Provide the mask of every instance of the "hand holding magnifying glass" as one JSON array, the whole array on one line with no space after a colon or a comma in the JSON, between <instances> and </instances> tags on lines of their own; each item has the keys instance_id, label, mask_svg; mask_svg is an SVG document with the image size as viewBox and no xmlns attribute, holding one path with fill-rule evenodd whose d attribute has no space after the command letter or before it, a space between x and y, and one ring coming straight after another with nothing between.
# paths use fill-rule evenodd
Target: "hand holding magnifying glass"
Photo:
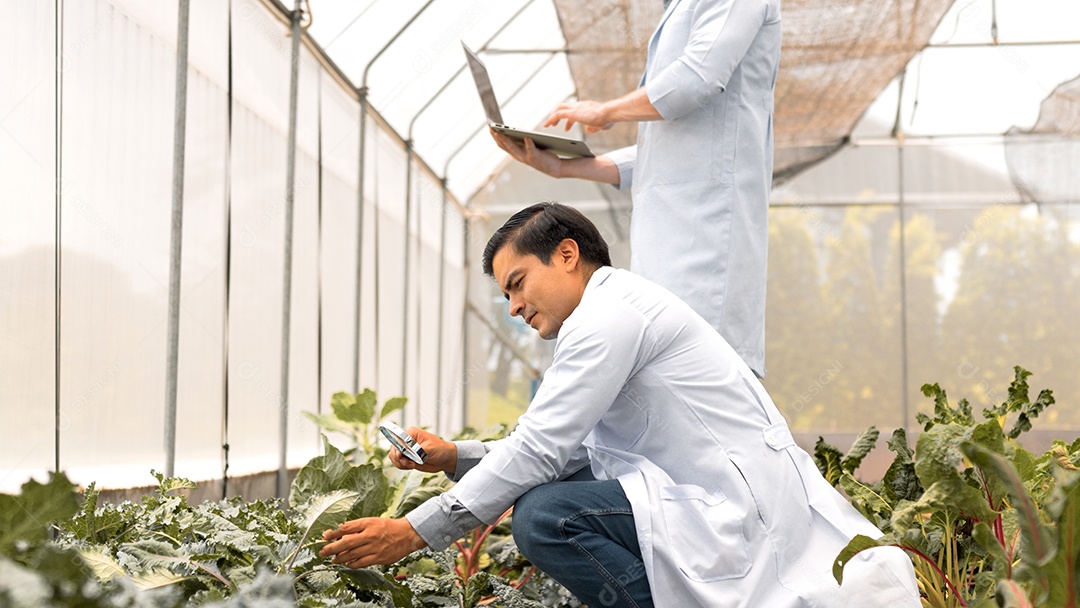
<instances>
[{"instance_id":1,"label":"hand holding magnifying glass","mask_svg":"<svg viewBox=\"0 0 1080 608\"><path fill-rule=\"evenodd\" d=\"M399 426L392 422L385 421L380 423L379 428L383 435L405 456L417 464L424 464L427 457L425 450L417 443L415 439Z\"/></svg>"}]
</instances>

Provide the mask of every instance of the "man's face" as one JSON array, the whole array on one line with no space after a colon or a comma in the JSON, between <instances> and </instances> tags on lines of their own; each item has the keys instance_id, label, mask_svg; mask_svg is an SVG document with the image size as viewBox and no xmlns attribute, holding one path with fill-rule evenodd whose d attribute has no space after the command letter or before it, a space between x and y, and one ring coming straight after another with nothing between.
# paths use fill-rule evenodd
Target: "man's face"
<instances>
[{"instance_id":1,"label":"man's face","mask_svg":"<svg viewBox=\"0 0 1080 608\"><path fill-rule=\"evenodd\" d=\"M567 239L557 249L547 265L534 255L519 255L510 244L501 248L495 255L492 261L493 276L509 302L509 312L511 316L520 316L545 339L555 339L563 323L578 305L584 290L584 283L581 273L577 272L579 261L576 243Z\"/></svg>"}]
</instances>

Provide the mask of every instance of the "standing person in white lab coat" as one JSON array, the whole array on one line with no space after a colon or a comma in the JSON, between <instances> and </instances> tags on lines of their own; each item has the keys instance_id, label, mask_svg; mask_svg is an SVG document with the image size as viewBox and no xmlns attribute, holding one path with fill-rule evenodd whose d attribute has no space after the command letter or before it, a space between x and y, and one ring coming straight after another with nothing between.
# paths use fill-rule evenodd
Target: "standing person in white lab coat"
<instances>
[{"instance_id":1,"label":"standing person in white lab coat","mask_svg":"<svg viewBox=\"0 0 1080 608\"><path fill-rule=\"evenodd\" d=\"M498 145L514 158L554 177L577 177L631 189L633 210L630 241L632 271L673 291L718 330L758 377L765 377L764 337L767 257L767 215L773 164L773 100L781 47L780 0L671 0L649 42L646 67L638 89L610 102L582 101L563 104L551 114L545 126L582 124L590 133L618 122L638 122L637 144L594 158L561 159L526 140L523 145L492 131Z\"/></svg>"},{"instance_id":2,"label":"standing person in white lab coat","mask_svg":"<svg viewBox=\"0 0 1080 608\"><path fill-rule=\"evenodd\" d=\"M489 240L482 263L507 296L511 315L520 316L545 339L556 339L554 359L533 401L510 436L495 442L447 442L416 427L408 430L430 457L422 466L391 453L398 467L448 473L458 484L401 519L368 518L350 521L324 535L329 542L322 553L352 567L394 562L419 547L444 548L482 522L493 522L512 505L514 538L523 554L590 606L900 608L920 606L913 568L905 554L893 546L860 552L846 567L843 588L831 576L833 560L854 534L881 535L820 474L810 457L794 443L788 427L751 370L707 322L664 288L627 271L611 268L606 243L588 219L570 207L544 202L517 213Z\"/></svg>"}]
</instances>

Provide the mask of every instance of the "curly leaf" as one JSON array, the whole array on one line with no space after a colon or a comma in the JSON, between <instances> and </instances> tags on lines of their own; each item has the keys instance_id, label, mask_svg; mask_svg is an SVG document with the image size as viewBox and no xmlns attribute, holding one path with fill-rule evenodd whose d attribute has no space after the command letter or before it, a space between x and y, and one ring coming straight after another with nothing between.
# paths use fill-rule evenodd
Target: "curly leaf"
<instances>
[{"instance_id":1,"label":"curly leaf","mask_svg":"<svg viewBox=\"0 0 1080 608\"><path fill-rule=\"evenodd\" d=\"M159 484L158 492L162 494L166 494L172 491L187 489L196 489L198 485L188 479L180 477L172 477L166 478L163 474L151 469L151 474L158 480Z\"/></svg>"},{"instance_id":2,"label":"curly leaf","mask_svg":"<svg viewBox=\"0 0 1080 608\"><path fill-rule=\"evenodd\" d=\"M842 453L836 448L819 436L815 445L813 457L816 464L819 470L828 482L835 487L843 472L843 468L841 464L843 457Z\"/></svg>"},{"instance_id":3,"label":"curly leaf","mask_svg":"<svg viewBox=\"0 0 1080 608\"><path fill-rule=\"evenodd\" d=\"M1014 425L1008 434L1008 437L1015 439L1021 434L1032 429L1032 424L1031 420L1037 417L1046 408L1055 403L1055 399L1051 390L1045 389L1039 393L1035 402L1023 406Z\"/></svg>"},{"instance_id":4,"label":"curly leaf","mask_svg":"<svg viewBox=\"0 0 1080 608\"><path fill-rule=\"evenodd\" d=\"M892 504L896 504L901 500L916 501L921 497L924 489L916 473L913 458L914 452L907 446L906 431L902 428L897 428L887 443L890 450L896 453L896 456L884 475L882 480L883 494Z\"/></svg>"},{"instance_id":5,"label":"curly leaf","mask_svg":"<svg viewBox=\"0 0 1080 608\"><path fill-rule=\"evenodd\" d=\"M848 473L853 473L858 467L866 456L872 451L875 446L880 433L876 427L872 426L861 433L842 460L841 465L844 471Z\"/></svg>"}]
</instances>

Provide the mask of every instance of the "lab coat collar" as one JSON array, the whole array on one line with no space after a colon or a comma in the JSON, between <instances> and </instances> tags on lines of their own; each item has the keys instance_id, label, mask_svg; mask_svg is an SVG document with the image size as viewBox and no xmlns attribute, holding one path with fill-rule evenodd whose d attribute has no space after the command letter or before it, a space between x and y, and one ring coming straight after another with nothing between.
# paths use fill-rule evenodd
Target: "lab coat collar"
<instances>
[{"instance_id":1,"label":"lab coat collar","mask_svg":"<svg viewBox=\"0 0 1080 608\"><path fill-rule=\"evenodd\" d=\"M614 273L616 269L610 266L602 266L594 271L587 284L582 297L584 298L592 290L603 283Z\"/></svg>"}]
</instances>

